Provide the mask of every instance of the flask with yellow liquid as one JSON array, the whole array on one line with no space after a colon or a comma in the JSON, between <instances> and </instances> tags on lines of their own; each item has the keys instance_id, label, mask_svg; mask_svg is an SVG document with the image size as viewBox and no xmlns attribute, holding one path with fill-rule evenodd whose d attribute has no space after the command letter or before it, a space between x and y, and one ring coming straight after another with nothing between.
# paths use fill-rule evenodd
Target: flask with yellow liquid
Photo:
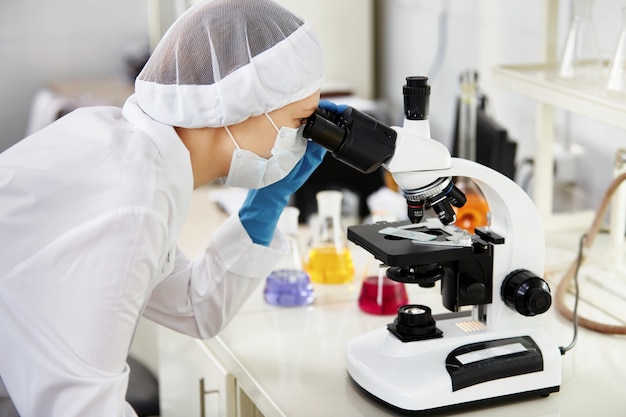
<instances>
[{"instance_id":1,"label":"flask with yellow liquid","mask_svg":"<svg viewBox=\"0 0 626 417\"><path fill-rule=\"evenodd\" d=\"M478 91L477 85L478 75L476 71L470 69L461 73L460 82L459 123L458 134L458 152L460 158L476 161L476 135L477 131ZM455 225L473 234L476 227L489 226L489 206L483 193L471 178L463 177L456 177L455 184L466 196L467 200L464 206L460 208L455 208L456 216Z\"/></svg>"},{"instance_id":2,"label":"flask with yellow liquid","mask_svg":"<svg viewBox=\"0 0 626 417\"><path fill-rule=\"evenodd\" d=\"M354 267L351 253L347 245L344 229L341 226L341 214L342 192L329 190L316 193L318 208L318 215L313 228L312 243L308 255L305 268L312 282L326 284L344 284L352 281L354 277Z\"/></svg>"}]
</instances>

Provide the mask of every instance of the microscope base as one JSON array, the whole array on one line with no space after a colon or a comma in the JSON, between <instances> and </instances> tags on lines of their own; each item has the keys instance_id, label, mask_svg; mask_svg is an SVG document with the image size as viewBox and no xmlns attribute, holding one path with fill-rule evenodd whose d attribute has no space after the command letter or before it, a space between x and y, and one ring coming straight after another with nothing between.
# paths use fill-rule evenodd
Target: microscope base
<instances>
[{"instance_id":1,"label":"microscope base","mask_svg":"<svg viewBox=\"0 0 626 417\"><path fill-rule=\"evenodd\" d=\"M518 401L522 401L536 398L547 397L551 394L559 391L559 387L554 387L528 392L518 393L494 398L480 399L471 402L448 405L436 408L416 410L408 410L400 408L381 399L368 392L355 381L351 379L352 383L369 398L385 407L402 415L411 416L419 416L448 415L448 413L457 413L466 412L474 408L478 409L484 407L493 407ZM544 407L547 411L547 415L553 416L558 416L558 409L555 413L553 404L549 404Z\"/></svg>"},{"instance_id":2,"label":"microscope base","mask_svg":"<svg viewBox=\"0 0 626 417\"><path fill-rule=\"evenodd\" d=\"M439 320L437 324L444 334L443 338L403 343L385 329L381 329L353 338L347 345L347 370L352 379L364 390L375 398L400 410L414 412L430 411L453 407L458 405L531 396L546 396L553 392L558 392L561 380L560 351L541 328L532 328L493 332L486 329L470 330L464 325L473 326L468 320L451 319Z\"/></svg>"}]
</instances>

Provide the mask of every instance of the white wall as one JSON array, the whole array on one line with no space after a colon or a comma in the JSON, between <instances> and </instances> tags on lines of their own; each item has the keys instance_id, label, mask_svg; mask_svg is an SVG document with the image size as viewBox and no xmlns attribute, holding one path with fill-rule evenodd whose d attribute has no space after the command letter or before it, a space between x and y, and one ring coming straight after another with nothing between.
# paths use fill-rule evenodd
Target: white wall
<instances>
[{"instance_id":1,"label":"white wall","mask_svg":"<svg viewBox=\"0 0 626 417\"><path fill-rule=\"evenodd\" d=\"M317 32L324 49L325 69L325 82L330 83L341 83L349 87L355 94L368 99L373 98L374 90L374 52L373 48L374 40L374 30L373 0L276 0L286 7L307 20Z\"/></svg>"},{"instance_id":2,"label":"white wall","mask_svg":"<svg viewBox=\"0 0 626 417\"><path fill-rule=\"evenodd\" d=\"M0 152L25 136L31 101L35 92L55 79L78 78L103 76L122 77L124 73L123 57L127 50L144 45L147 41L147 23L146 2L142 0L61 0L53 1L31 0L0 0L0 82Z\"/></svg>"},{"instance_id":3,"label":"white wall","mask_svg":"<svg viewBox=\"0 0 626 417\"><path fill-rule=\"evenodd\" d=\"M449 145L454 114L454 102L458 89L458 77L463 68L479 69L481 89L489 96L494 117L509 129L510 136L518 142L518 160L532 156L535 148L535 131L536 103L492 84L490 71L494 66L504 64L539 63L543 61L546 0L379 0L382 43L379 88L391 111L399 118L402 114L402 86L407 75L431 75L432 94L430 116L433 137ZM592 121L580 116L558 112L557 139L562 141L567 134L572 142L583 145L588 153L580 162L578 183L595 198L603 192L612 176L612 163L615 149L626 146L625 132ZM603 56L608 59L612 52L622 24L620 7L626 4L625 0L595 0L593 20ZM569 29L570 6L569 0L560 0L558 34L559 52ZM434 73L431 68L437 52L443 44L445 48L442 64ZM447 31L440 31L442 21L447 21ZM590 208L597 205L596 201L591 201Z\"/></svg>"},{"instance_id":4,"label":"white wall","mask_svg":"<svg viewBox=\"0 0 626 417\"><path fill-rule=\"evenodd\" d=\"M382 35L385 39L385 46L381 52L384 65L381 72L381 90L384 97L388 99L391 111L398 115L402 113L402 87L405 77L411 75L429 75L432 89L430 119L433 136L449 145L454 117L454 103L458 90L458 81L461 71L467 68L476 68L480 73L480 85L493 101L495 112L504 119L510 113L520 118L520 112L533 114L533 109L525 110L519 99L511 95L503 99L499 98L500 92L491 86L490 70L493 65L504 63L538 62L541 58L542 26L541 16L543 0L451 0L434 2L430 0L384 0L383 29ZM520 125L521 133L524 137L532 135L532 130L528 131L527 126ZM434 68L438 54L443 54L441 64Z\"/></svg>"}]
</instances>

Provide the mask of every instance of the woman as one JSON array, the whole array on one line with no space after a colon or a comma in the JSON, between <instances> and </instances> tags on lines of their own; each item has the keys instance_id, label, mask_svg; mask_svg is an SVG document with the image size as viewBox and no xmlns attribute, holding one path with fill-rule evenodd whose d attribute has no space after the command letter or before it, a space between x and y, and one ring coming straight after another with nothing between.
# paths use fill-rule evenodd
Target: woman
<instances>
[{"instance_id":1,"label":"woman","mask_svg":"<svg viewBox=\"0 0 626 417\"><path fill-rule=\"evenodd\" d=\"M198 338L210 338L228 323L242 303L288 249L285 237L274 231L279 216L288 199L318 165L326 151L302 138L299 127L318 105L322 73L321 45L309 25L271 0L216 0L199 3L179 18L167 32L135 82L135 91L122 108L96 107L78 109L0 154L0 411L0 415L43 416L136 416L125 400L129 369L125 362L140 316ZM252 189L238 216L231 217L214 233L203 255L189 261L175 246L188 211L193 189L221 178L225 185Z\"/></svg>"}]
</instances>

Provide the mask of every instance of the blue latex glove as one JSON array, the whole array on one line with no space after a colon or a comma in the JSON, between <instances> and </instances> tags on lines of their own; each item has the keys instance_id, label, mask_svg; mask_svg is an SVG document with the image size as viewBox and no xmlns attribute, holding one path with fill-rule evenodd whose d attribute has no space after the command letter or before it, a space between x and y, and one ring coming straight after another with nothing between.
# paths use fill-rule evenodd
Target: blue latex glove
<instances>
[{"instance_id":1,"label":"blue latex glove","mask_svg":"<svg viewBox=\"0 0 626 417\"><path fill-rule=\"evenodd\" d=\"M292 193L299 189L319 165L322 161L327 150L321 146L309 141L305 154L288 175L280 181L262 188L250 190L239 212L239 217L242 224L254 243L269 246L280 216Z\"/></svg>"},{"instance_id":2,"label":"blue latex glove","mask_svg":"<svg viewBox=\"0 0 626 417\"><path fill-rule=\"evenodd\" d=\"M322 109L330 111L336 114L340 114L344 112L348 107L347 105L343 104L339 104L339 105L332 102L324 99L319 101L318 107Z\"/></svg>"}]
</instances>

